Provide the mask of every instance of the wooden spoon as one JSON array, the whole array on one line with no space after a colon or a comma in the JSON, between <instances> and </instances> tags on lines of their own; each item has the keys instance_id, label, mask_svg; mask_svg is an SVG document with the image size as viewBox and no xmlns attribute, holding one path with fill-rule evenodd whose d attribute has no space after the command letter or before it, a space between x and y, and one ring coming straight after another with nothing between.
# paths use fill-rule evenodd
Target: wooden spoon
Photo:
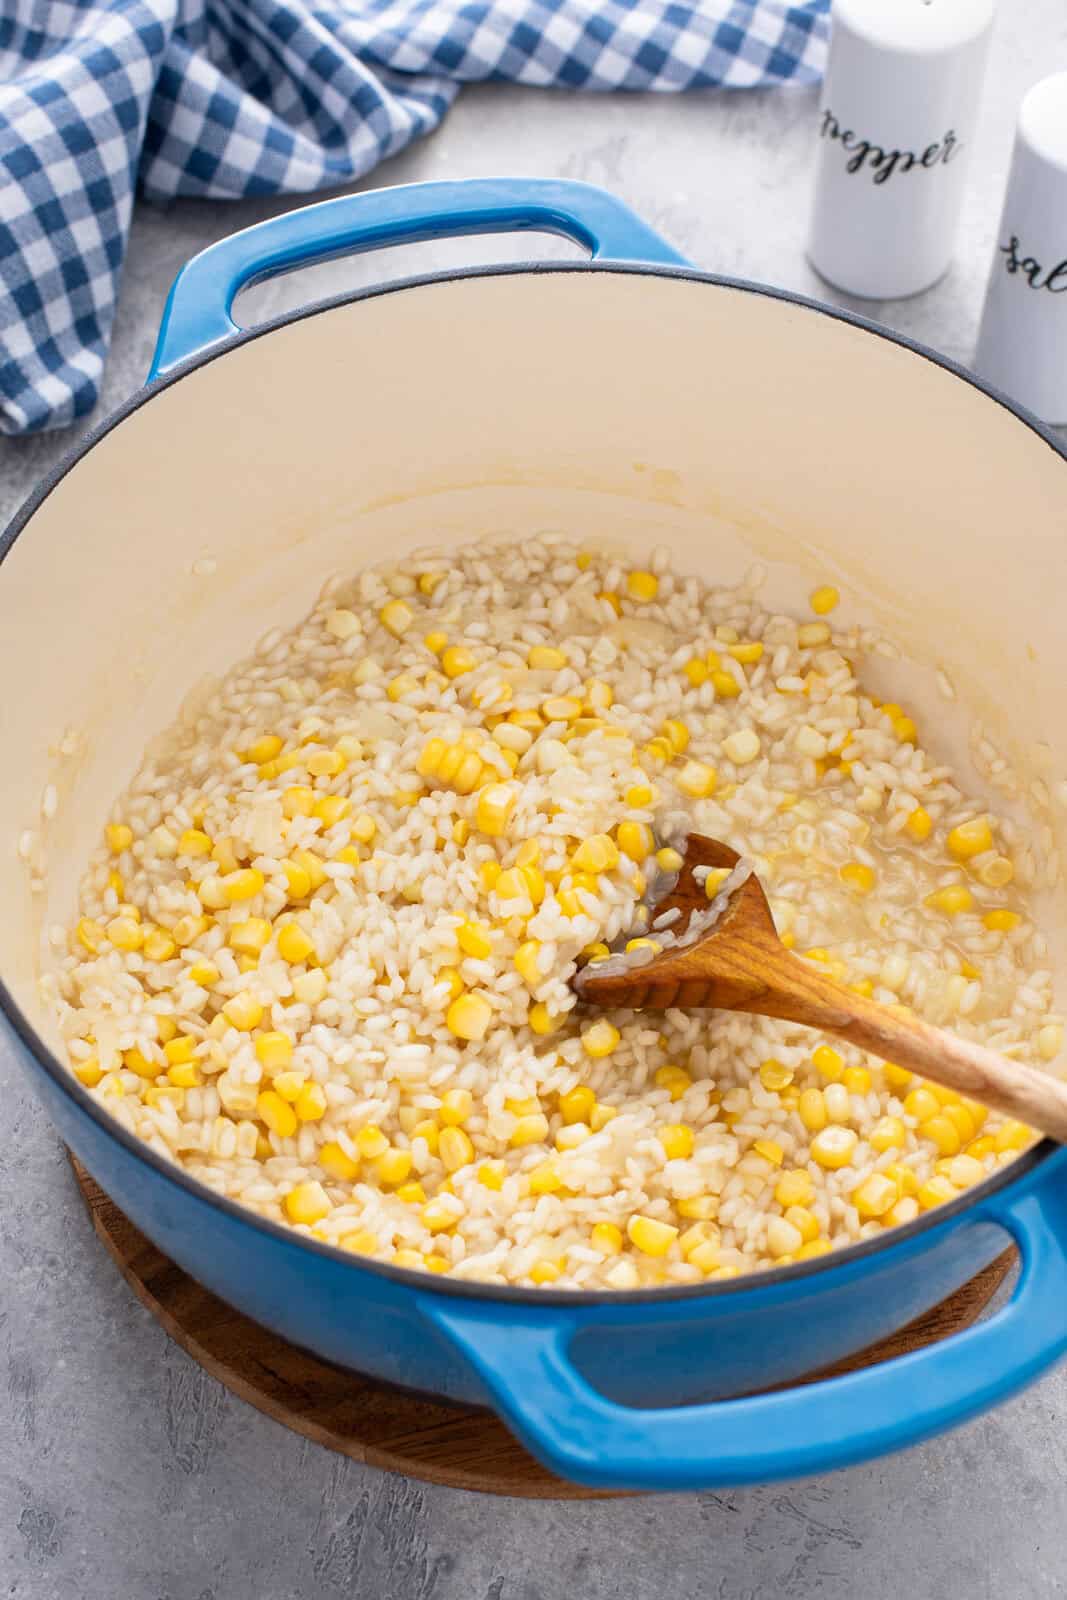
<instances>
[{"instance_id":1,"label":"wooden spoon","mask_svg":"<svg viewBox=\"0 0 1067 1600\"><path fill-rule=\"evenodd\" d=\"M581 1000L603 1007L650 1010L709 1008L746 1012L789 1020L829 1033L1015 1118L1067 1143L1067 1086L1058 1079L857 994L791 954L781 945L763 889L754 874L736 888L718 921L690 945L677 949L668 946L645 965L598 976L596 962L579 971L573 984ZM696 834L689 836L676 887L655 906L656 915L677 906L681 914L671 926L677 934L688 925L689 917L709 904L704 888L693 877L695 867L733 868L740 856L724 844Z\"/></svg>"}]
</instances>

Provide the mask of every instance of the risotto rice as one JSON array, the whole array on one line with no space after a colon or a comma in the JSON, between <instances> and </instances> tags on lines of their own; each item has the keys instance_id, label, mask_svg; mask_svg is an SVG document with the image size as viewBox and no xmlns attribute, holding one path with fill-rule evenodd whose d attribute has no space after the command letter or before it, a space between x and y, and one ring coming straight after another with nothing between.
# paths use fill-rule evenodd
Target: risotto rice
<instances>
[{"instance_id":1,"label":"risotto rice","mask_svg":"<svg viewBox=\"0 0 1067 1600\"><path fill-rule=\"evenodd\" d=\"M758 573L732 591L671 573L660 551L641 570L561 535L514 546L501 541L430 553L333 583L299 628L270 637L209 694L197 696L117 804L86 878L57 979L57 1004L74 1074L120 1123L217 1192L313 1237L386 1262L499 1283L611 1288L698 1282L812 1257L921 1215L1014 1158L1033 1134L978 1105L793 1024L729 1014L596 1014L577 1005L569 984L577 967L641 927L651 878L678 867L670 842L680 822L738 848L763 881L783 942L854 986L1034 1065L1051 1064L1063 1043L1043 938L1027 910L1033 867L1016 824L970 799L923 745L912 717L862 687L870 635L835 624L836 590L816 589L807 621L762 608Z\"/></svg>"}]
</instances>

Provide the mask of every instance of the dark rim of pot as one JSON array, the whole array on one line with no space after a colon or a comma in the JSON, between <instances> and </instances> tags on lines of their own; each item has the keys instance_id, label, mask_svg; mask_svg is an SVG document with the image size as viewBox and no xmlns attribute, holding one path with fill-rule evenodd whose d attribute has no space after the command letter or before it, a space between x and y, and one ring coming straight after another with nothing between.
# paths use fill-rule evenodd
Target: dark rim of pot
<instances>
[{"instance_id":1,"label":"dark rim of pot","mask_svg":"<svg viewBox=\"0 0 1067 1600\"><path fill-rule=\"evenodd\" d=\"M807 1261L714 1282L623 1290L529 1288L455 1279L352 1254L264 1218L235 1201L219 1195L119 1125L59 1061L20 1010L0 976L0 1012L35 1061L59 1089L104 1132L153 1173L251 1229L288 1246L302 1248L358 1271L375 1273L423 1293L548 1306L621 1306L742 1294L836 1270L909 1241L955 1218L985 1197L1008 1186L1055 1153L1057 1145L1047 1138L956 1198L913 1221ZM22 505L0 537L0 566L36 511L85 454L139 408L194 371L285 326L361 301L433 285L470 279L570 273L590 273L677 279L742 292L792 304L881 338L954 375L1004 408L1067 462L1067 447L1039 420L992 385L958 363L867 318L790 291L684 267L586 261L532 262L432 272L344 293L283 314L194 353L128 399L69 450Z\"/></svg>"}]
</instances>

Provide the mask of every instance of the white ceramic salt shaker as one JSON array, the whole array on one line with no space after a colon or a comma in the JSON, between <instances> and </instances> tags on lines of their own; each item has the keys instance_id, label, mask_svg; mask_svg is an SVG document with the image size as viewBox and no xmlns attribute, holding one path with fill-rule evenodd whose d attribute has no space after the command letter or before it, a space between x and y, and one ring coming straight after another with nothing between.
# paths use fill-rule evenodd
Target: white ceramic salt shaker
<instances>
[{"instance_id":1,"label":"white ceramic salt shaker","mask_svg":"<svg viewBox=\"0 0 1067 1600\"><path fill-rule=\"evenodd\" d=\"M1012 166L1000 224L974 365L977 372L1050 424L1067 424L1067 71L1040 81L1024 96L1020 109Z\"/></svg>"},{"instance_id":2,"label":"white ceramic salt shaker","mask_svg":"<svg viewBox=\"0 0 1067 1600\"><path fill-rule=\"evenodd\" d=\"M833 0L829 59L820 106L816 174L808 254L813 267L831 284L856 296L883 299L913 295L936 283L950 264L963 196L965 172L975 129L995 0Z\"/></svg>"}]
</instances>

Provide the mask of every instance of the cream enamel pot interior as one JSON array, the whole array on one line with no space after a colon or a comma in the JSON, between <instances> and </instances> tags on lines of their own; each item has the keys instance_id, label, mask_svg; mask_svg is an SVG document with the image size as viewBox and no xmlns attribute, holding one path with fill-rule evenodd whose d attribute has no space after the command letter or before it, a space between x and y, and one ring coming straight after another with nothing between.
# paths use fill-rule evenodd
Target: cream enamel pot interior
<instances>
[{"instance_id":1,"label":"cream enamel pot interior","mask_svg":"<svg viewBox=\"0 0 1067 1600\"><path fill-rule=\"evenodd\" d=\"M353 1260L222 1203L122 1134L55 1060L56 1033L37 996L48 925L70 917L77 879L112 800L134 771L146 742L201 680L230 666L271 627L299 619L325 578L425 544L564 526L633 545L670 544L678 567L731 583L757 559L768 567L771 600L796 610L816 580L840 585L844 616L874 620L907 652L908 665L886 663L883 689L918 706L929 743L968 771L967 724L978 715L1007 759L1054 795L1067 778L1067 627L1067 463L1050 437L959 372L869 326L783 295L693 272L610 197L578 185L480 182L378 192L308 207L213 247L177 281L155 381L78 450L18 517L0 547L1 750L0 999L7 1024L63 1136L135 1222L184 1267L240 1308L329 1359L448 1396L489 1403L559 1472L592 1483L678 1488L816 1471L905 1443L960 1419L1031 1378L1067 1347L1067 1189L1063 1154L1044 1144L1010 1170L915 1224L821 1261L705 1288L601 1296L481 1288ZM399 238L507 227L552 227L599 249L592 264L451 273L350 297L241 336L227 320L236 287L263 272ZM1007 1228L1027 1258L1020 1290L1008 1310L945 1347L842 1380L747 1401L721 1397L790 1378L868 1343L943 1297L1003 1247ZM1061 888L1043 900L1063 992L1067 991L1067 897ZM35 896L15 843L26 828L42 833L47 891ZM1067 854L1064 806L1033 816ZM949 708L933 686L940 665L959 689L960 704ZM55 818L41 824L41 795L51 783L59 794ZM57 751L65 731L77 735L73 755Z\"/></svg>"}]
</instances>

